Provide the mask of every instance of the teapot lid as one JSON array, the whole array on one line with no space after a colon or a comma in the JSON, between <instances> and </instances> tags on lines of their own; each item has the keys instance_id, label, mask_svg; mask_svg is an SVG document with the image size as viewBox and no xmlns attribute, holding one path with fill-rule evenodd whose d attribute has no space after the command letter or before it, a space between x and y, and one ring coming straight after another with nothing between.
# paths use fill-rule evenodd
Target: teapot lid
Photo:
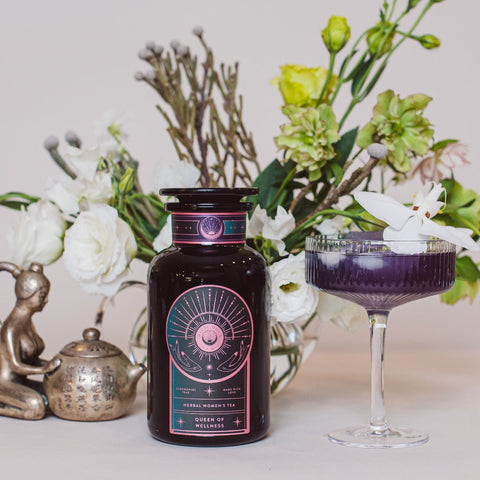
<instances>
[{"instance_id":1,"label":"teapot lid","mask_svg":"<svg viewBox=\"0 0 480 480\"><path fill-rule=\"evenodd\" d=\"M75 341L68 344L60 351L61 354L72 357L91 358L100 358L116 356L122 354L122 351L114 345L99 339L100 337L100 331L95 328L86 328L83 332L83 340Z\"/></svg>"}]
</instances>

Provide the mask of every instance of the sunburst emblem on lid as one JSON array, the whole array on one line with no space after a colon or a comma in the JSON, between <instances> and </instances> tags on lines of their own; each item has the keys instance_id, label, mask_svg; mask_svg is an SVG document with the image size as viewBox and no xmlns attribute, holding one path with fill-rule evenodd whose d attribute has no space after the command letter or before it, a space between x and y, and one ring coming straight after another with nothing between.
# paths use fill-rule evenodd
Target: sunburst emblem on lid
<instances>
[{"instance_id":1,"label":"sunburst emblem on lid","mask_svg":"<svg viewBox=\"0 0 480 480\"><path fill-rule=\"evenodd\" d=\"M205 238L210 239L215 239L219 238L222 234L224 229L223 226L223 222L218 218L214 216L208 216L201 220L199 224L199 231L201 235Z\"/></svg>"}]
</instances>

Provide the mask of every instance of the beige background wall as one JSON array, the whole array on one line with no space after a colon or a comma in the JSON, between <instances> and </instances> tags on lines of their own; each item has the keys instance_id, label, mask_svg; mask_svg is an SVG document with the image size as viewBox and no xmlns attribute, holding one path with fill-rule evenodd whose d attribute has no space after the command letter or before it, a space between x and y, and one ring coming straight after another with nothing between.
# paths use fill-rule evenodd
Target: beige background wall
<instances>
[{"instance_id":1,"label":"beige background wall","mask_svg":"<svg viewBox=\"0 0 480 480\"><path fill-rule=\"evenodd\" d=\"M239 89L244 95L247 126L253 131L262 163L266 165L275 156L274 138L283 119L279 111L282 99L268 81L278 73L278 66L287 62L327 66L328 59L319 34L332 14L347 16L354 37L376 20L381 1L335 0L299 0L295 2L280 0L203 0L152 1L148 0L84 0L80 2L65 0L1 0L0 31L0 135L1 153L0 192L15 190L41 195L44 181L57 170L42 147L43 139L50 134L62 136L67 129L75 129L88 145L93 141L93 123L105 110L112 109L128 115L131 152L141 161L140 175L145 189L151 188L150 179L155 163L174 155L162 120L155 108L156 96L147 86L134 81L133 72L146 67L137 57L137 51L150 39L166 46L173 38L195 46L197 40L190 32L197 23L205 28L206 39L215 49L217 61L241 61ZM379 84L376 93L391 88L402 96L422 92L435 97L425 114L435 125L438 138L458 138L469 145L471 165L458 172L457 177L467 186L480 192L480 150L477 115L479 104L478 3L472 0L447 0L435 6L417 32L435 34L444 42L440 49L428 52L412 42L405 44L395 57ZM480 299L471 307L466 301L453 308L441 304L436 297L402 307L393 313L389 337L390 348L476 348L480 337ZM47 344L47 354L55 352L66 343L80 336L82 329L92 323L99 298L86 296L68 275L60 261L46 270L53 285L49 305L36 318L36 325ZM105 324L105 338L125 347L129 328L142 302L142 296L120 300ZM332 325L324 325L321 331L321 348L367 348L367 332L344 333ZM0 277L0 319L7 315L13 301L13 280L3 273ZM10 253L4 237L5 228L15 213L0 208L0 260L8 260ZM350 125L368 120L375 98L373 94L359 109ZM146 266L139 263L133 266L132 278L144 279Z\"/></svg>"}]
</instances>

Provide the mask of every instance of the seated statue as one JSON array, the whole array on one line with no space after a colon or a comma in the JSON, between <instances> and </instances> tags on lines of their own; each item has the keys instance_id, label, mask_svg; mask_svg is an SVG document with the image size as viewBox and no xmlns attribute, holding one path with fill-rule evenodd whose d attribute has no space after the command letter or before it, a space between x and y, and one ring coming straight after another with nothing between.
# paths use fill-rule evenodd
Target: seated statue
<instances>
[{"instance_id":1,"label":"seated statue","mask_svg":"<svg viewBox=\"0 0 480 480\"><path fill-rule=\"evenodd\" d=\"M32 321L33 314L42 310L47 302L50 287L50 283L44 275L42 266L34 263L29 268L24 270L9 262L0 262L0 271L9 271L16 280L15 291L17 300L13 309L0 328L0 415L24 419L40 419L44 417L46 409L46 401L41 389L41 383L27 379L27 375L44 374L52 371L60 365L60 359L48 361L39 358L45 347L43 341L36 331Z\"/></svg>"}]
</instances>

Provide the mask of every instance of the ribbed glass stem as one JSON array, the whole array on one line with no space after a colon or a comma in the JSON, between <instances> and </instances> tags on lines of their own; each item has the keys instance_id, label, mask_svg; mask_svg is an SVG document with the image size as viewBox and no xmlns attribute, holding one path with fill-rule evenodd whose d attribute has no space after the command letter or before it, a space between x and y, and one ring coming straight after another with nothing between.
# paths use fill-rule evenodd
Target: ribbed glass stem
<instances>
[{"instance_id":1,"label":"ribbed glass stem","mask_svg":"<svg viewBox=\"0 0 480 480\"><path fill-rule=\"evenodd\" d=\"M380 313L376 312L375 313L369 312L370 330L371 369L371 414L370 423L371 433L375 435L383 435L388 431L388 427L385 416L384 387L384 358L385 338L388 315L388 310Z\"/></svg>"}]
</instances>

